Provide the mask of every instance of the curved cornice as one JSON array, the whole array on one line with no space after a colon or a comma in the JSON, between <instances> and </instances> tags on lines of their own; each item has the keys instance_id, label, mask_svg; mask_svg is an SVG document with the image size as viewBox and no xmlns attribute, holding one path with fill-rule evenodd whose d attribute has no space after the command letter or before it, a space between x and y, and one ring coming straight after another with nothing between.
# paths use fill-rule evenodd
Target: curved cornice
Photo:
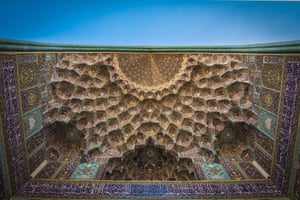
<instances>
[{"instance_id":1,"label":"curved cornice","mask_svg":"<svg viewBox=\"0 0 300 200\"><path fill-rule=\"evenodd\" d=\"M91 52L95 51L100 52L218 52L222 53L224 52L228 53L232 52L237 53L300 53L300 40L283 42L270 43L258 44L236 45L212 46L107 46L87 45L65 44L44 43L40 42L23 41L17 40L4 39L0 39L0 51L48 51L56 51L87 52Z\"/></svg>"}]
</instances>

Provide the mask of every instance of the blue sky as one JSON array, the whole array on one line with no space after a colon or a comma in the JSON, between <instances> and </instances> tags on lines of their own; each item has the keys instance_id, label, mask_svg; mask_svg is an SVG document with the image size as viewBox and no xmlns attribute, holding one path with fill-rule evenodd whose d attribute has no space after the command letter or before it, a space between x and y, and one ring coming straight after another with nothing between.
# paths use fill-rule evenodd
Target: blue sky
<instances>
[{"instance_id":1,"label":"blue sky","mask_svg":"<svg viewBox=\"0 0 300 200\"><path fill-rule=\"evenodd\" d=\"M7 0L1 2L0 21L0 38L57 43L87 44L100 45L139 45L162 46L189 46L212 45L223 45L261 43L296 40L300 40L300 2L260 1L217 1L185 0L72 0Z\"/></svg>"}]
</instances>

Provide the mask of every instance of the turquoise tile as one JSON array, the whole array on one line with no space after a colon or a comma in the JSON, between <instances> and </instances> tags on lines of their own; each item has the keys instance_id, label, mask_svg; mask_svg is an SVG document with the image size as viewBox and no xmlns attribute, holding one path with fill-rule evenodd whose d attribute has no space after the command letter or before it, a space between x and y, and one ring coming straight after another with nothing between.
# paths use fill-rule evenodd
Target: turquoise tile
<instances>
[{"instance_id":1,"label":"turquoise tile","mask_svg":"<svg viewBox=\"0 0 300 200\"><path fill-rule=\"evenodd\" d=\"M262 109L260 109L258 115L258 129L271 138L274 139L275 135L276 123L277 117L274 115Z\"/></svg>"},{"instance_id":2,"label":"turquoise tile","mask_svg":"<svg viewBox=\"0 0 300 200\"><path fill-rule=\"evenodd\" d=\"M71 179L91 180L93 180L97 174L98 170L100 165L92 162L93 163L83 163L77 166L76 168L72 174L70 178Z\"/></svg>"},{"instance_id":3,"label":"turquoise tile","mask_svg":"<svg viewBox=\"0 0 300 200\"><path fill-rule=\"evenodd\" d=\"M211 162L207 162L205 163L201 163L200 166L203 172L206 179L209 180L229 180L231 179L224 167L220 164Z\"/></svg>"},{"instance_id":4,"label":"turquoise tile","mask_svg":"<svg viewBox=\"0 0 300 200\"><path fill-rule=\"evenodd\" d=\"M42 129L43 125L43 121L42 114L40 108L36 108L36 109L30 111L23 115L24 124L25 128L25 135L26 139L30 137Z\"/></svg>"}]
</instances>

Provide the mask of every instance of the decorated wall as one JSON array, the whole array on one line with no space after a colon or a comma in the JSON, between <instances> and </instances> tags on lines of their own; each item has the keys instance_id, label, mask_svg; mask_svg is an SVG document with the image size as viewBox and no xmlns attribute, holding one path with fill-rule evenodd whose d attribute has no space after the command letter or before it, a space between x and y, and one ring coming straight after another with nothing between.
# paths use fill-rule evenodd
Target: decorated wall
<instances>
[{"instance_id":1,"label":"decorated wall","mask_svg":"<svg viewBox=\"0 0 300 200\"><path fill-rule=\"evenodd\" d=\"M298 168L296 178L295 189L294 187L295 191L295 197L298 199L300 199L300 193L299 189L300 185L300 171Z\"/></svg>"},{"instance_id":2,"label":"decorated wall","mask_svg":"<svg viewBox=\"0 0 300 200\"><path fill-rule=\"evenodd\" d=\"M0 198L3 198L4 196L4 189L3 180L2 176L3 176L1 172L1 176L0 179L1 177L0 182ZM1 167L0 169L2 169ZM1 171L2 173L2 170Z\"/></svg>"},{"instance_id":3,"label":"decorated wall","mask_svg":"<svg viewBox=\"0 0 300 200\"><path fill-rule=\"evenodd\" d=\"M299 109L300 57L298 53L285 52L277 53L262 52L248 53L188 51L180 48L175 52L160 49L150 52L145 49L134 52L111 49L99 49L95 52L82 48L82 52L71 51L66 48L62 51L49 51L50 46L41 52L19 51L17 47L9 48L0 54L1 99L2 105L1 117L3 126L2 131L4 155L1 160L8 168L8 178L2 178L0 184L3 191L0 195L10 194L14 197L83 198L128 198L132 197L195 198L237 197L250 198L284 198L293 189L295 197L299 198L299 168L296 172L295 183L289 188L291 170L295 159L294 154ZM2 187L5 180L9 180L8 187Z\"/></svg>"}]
</instances>

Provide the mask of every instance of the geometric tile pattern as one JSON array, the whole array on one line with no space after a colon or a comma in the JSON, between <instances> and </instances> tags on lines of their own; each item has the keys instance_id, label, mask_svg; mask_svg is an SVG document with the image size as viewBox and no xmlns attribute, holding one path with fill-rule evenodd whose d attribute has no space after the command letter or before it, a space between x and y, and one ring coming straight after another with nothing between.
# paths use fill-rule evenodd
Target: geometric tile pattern
<instances>
[{"instance_id":1,"label":"geometric tile pattern","mask_svg":"<svg viewBox=\"0 0 300 200\"><path fill-rule=\"evenodd\" d=\"M280 90L281 82L282 71L282 67L277 65L263 65L262 70L262 75L263 85L266 87L273 89Z\"/></svg>"},{"instance_id":2,"label":"geometric tile pattern","mask_svg":"<svg viewBox=\"0 0 300 200\"><path fill-rule=\"evenodd\" d=\"M33 172L45 159L45 149L43 148L38 151L32 156L28 159L28 163L30 172Z\"/></svg>"},{"instance_id":3,"label":"geometric tile pattern","mask_svg":"<svg viewBox=\"0 0 300 200\"><path fill-rule=\"evenodd\" d=\"M279 90L281 86L282 65L284 60L284 56L277 56L270 55L266 56L261 56L260 64L256 66L260 73L260 76L255 80L260 79L259 81L260 85L256 86L256 92L260 94L258 95L259 101L257 108L258 116L258 129L263 131L256 131L256 145L260 147L265 150L268 154L273 155L275 137L276 120L273 115L268 115L271 113L276 115L278 114L278 110L280 94ZM255 155L255 159L262 168L269 173L271 168L272 162L259 148L255 148L254 153ZM257 177L261 177L260 173ZM251 164L248 165L251 166Z\"/></svg>"},{"instance_id":4,"label":"geometric tile pattern","mask_svg":"<svg viewBox=\"0 0 300 200\"><path fill-rule=\"evenodd\" d=\"M261 89L260 95L261 107L277 115L278 110L279 96L279 92L275 92L275 91L264 88Z\"/></svg>"},{"instance_id":5,"label":"geometric tile pattern","mask_svg":"<svg viewBox=\"0 0 300 200\"><path fill-rule=\"evenodd\" d=\"M5 164L3 152L2 137L3 133L2 135L2 130L1 121L0 122L0 199L3 199L4 197L4 193L6 192L4 186L4 181L3 172L5 172L1 170L3 170L2 164L3 165ZM0 119L1 120L1 117Z\"/></svg>"},{"instance_id":6,"label":"geometric tile pattern","mask_svg":"<svg viewBox=\"0 0 300 200\"><path fill-rule=\"evenodd\" d=\"M249 79L253 84L253 94L251 99L253 106L253 111L257 114L260 106L260 93L262 85L262 75L261 71L262 61L263 57L259 55L251 55L249 56L248 57L248 62L245 63L246 66L248 66L249 72Z\"/></svg>"},{"instance_id":7,"label":"geometric tile pattern","mask_svg":"<svg viewBox=\"0 0 300 200\"><path fill-rule=\"evenodd\" d=\"M265 171L269 174L271 173L272 161L269 157L265 155L262 151L257 148L255 148L255 156L256 160Z\"/></svg>"},{"instance_id":8,"label":"geometric tile pattern","mask_svg":"<svg viewBox=\"0 0 300 200\"><path fill-rule=\"evenodd\" d=\"M259 55L251 55L247 56L246 62L250 69L255 69L260 70L260 67L263 62L263 56Z\"/></svg>"},{"instance_id":9,"label":"geometric tile pattern","mask_svg":"<svg viewBox=\"0 0 300 200\"><path fill-rule=\"evenodd\" d=\"M259 130L260 130L271 138L274 138L275 136L276 120L278 119L274 115L262 109L260 109L258 115L258 126Z\"/></svg>"},{"instance_id":10,"label":"geometric tile pattern","mask_svg":"<svg viewBox=\"0 0 300 200\"><path fill-rule=\"evenodd\" d=\"M39 69L36 63L23 63L25 64L20 64L18 65L19 73L20 88L23 89L30 87L35 86L39 83L38 82Z\"/></svg>"},{"instance_id":11,"label":"geometric tile pattern","mask_svg":"<svg viewBox=\"0 0 300 200\"><path fill-rule=\"evenodd\" d=\"M195 164L197 165L194 165L196 173L197 173L198 180L205 180L205 177L201 168L199 164Z\"/></svg>"},{"instance_id":12,"label":"geometric tile pattern","mask_svg":"<svg viewBox=\"0 0 300 200\"><path fill-rule=\"evenodd\" d=\"M41 93L41 97L40 101L41 107L42 112L46 111L49 103L48 96L48 91L47 84L51 79L52 74L53 70L52 70L54 65L56 64L56 53L50 53L52 54L46 53L44 54L38 54L38 58L39 74L39 86Z\"/></svg>"},{"instance_id":13,"label":"geometric tile pattern","mask_svg":"<svg viewBox=\"0 0 300 200\"><path fill-rule=\"evenodd\" d=\"M232 180L238 180L245 179L244 175L243 175L234 163L230 162L227 162L223 163L223 165L226 170L230 176Z\"/></svg>"},{"instance_id":14,"label":"geometric tile pattern","mask_svg":"<svg viewBox=\"0 0 300 200\"><path fill-rule=\"evenodd\" d=\"M264 178L260 173L251 163L247 162L241 162L243 163L239 163L240 167L244 170L248 177L251 177L253 179L262 179Z\"/></svg>"},{"instance_id":15,"label":"geometric tile pattern","mask_svg":"<svg viewBox=\"0 0 300 200\"><path fill-rule=\"evenodd\" d=\"M295 138L297 121L296 121L298 116L296 114L300 108L298 100L299 96L300 80L300 62L292 62L288 61L286 68L286 79L284 83L283 100L283 107L282 118L280 126L280 131L278 139L278 145L276 157L276 162L275 169L273 177L276 184L279 189L286 192L289 179L289 171L291 163L290 161L292 157L292 146L295 142ZM289 151L286 147L290 147ZM291 91L296 91L292 94Z\"/></svg>"},{"instance_id":16,"label":"geometric tile pattern","mask_svg":"<svg viewBox=\"0 0 300 200\"><path fill-rule=\"evenodd\" d=\"M16 56L17 58L17 62L20 63L32 63L37 61L37 57L36 54L20 54Z\"/></svg>"},{"instance_id":17,"label":"geometric tile pattern","mask_svg":"<svg viewBox=\"0 0 300 200\"><path fill-rule=\"evenodd\" d=\"M228 180L232 179L230 177L222 165L217 163L207 162L205 163L201 163L200 165L206 179L209 180Z\"/></svg>"},{"instance_id":18,"label":"geometric tile pattern","mask_svg":"<svg viewBox=\"0 0 300 200\"><path fill-rule=\"evenodd\" d=\"M27 147L27 151L29 154L33 152L36 149L42 144L44 143L44 131L42 130L40 131L36 134L28 139L26 142Z\"/></svg>"},{"instance_id":19,"label":"geometric tile pattern","mask_svg":"<svg viewBox=\"0 0 300 200\"><path fill-rule=\"evenodd\" d=\"M72 174L76 167L77 165L78 167L79 162L72 161L74 162L69 162L65 164L58 174L57 173L56 178L62 180L69 179L69 178Z\"/></svg>"},{"instance_id":20,"label":"geometric tile pattern","mask_svg":"<svg viewBox=\"0 0 300 200\"><path fill-rule=\"evenodd\" d=\"M273 140L268 136L267 136L264 134L258 131L256 137L257 135L257 144L259 144L265 151L271 155L273 155L274 144L274 140Z\"/></svg>"},{"instance_id":21,"label":"geometric tile pattern","mask_svg":"<svg viewBox=\"0 0 300 200\"><path fill-rule=\"evenodd\" d=\"M145 55L139 54L135 55L121 54L118 56L119 60L120 68L124 74L128 77L134 82L138 84L142 83L143 86L151 86L168 83L170 78L173 77L180 72L181 64L183 59L183 55L171 55L166 57L160 54L156 55ZM152 61L157 66L157 70L153 70L151 66ZM159 67L163 62L163 67ZM140 68L141 64L144 68ZM166 69L168 70L161 70Z\"/></svg>"},{"instance_id":22,"label":"geometric tile pattern","mask_svg":"<svg viewBox=\"0 0 300 200\"><path fill-rule=\"evenodd\" d=\"M2 116L4 129L3 134L5 134L4 138L4 142L6 146L7 169L10 171L11 191L14 192L20 189L26 183L28 176L26 159L25 152L25 148L23 140L24 137L21 131L20 123L21 119L19 118L20 114L18 109L19 107L18 89L16 73L16 67L15 56L11 55L0 55L0 80L1 98L0 102L3 109L0 113Z\"/></svg>"},{"instance_id":23,"label":"geometric tile pattern","mask_svg":"<svg viewBox=\"0 0 300 200\"><path fill-rule=\"evenodd\" d=\"M61 165L60 164L59 162L49 162L36 176L36 178L43 178L47 179L48 177L48 179L52 177L52 175L56 172L57 168Z\"/></svg>"},{"instance_id":24,"label":"geometric tile pattern","mask_svg":"<svg viewBox=\"0 0 300 200\"><path fill-rule=\"evenodd\" d=\"M29 113L24 114L24 120L25 130L25 134L26 138L28 138L40 130L42 130L41 129L43 125L42 115L40 110L38 107L37 109L27 112Z\"/></svg>"},{"instance_id":25,"label":"geometric tile pattern","mask_svg":"<svg viewBox=\"0 0 300 200\"><path fill-rule=\"evenodd\" d=\"M0 173L0 198L2 199L4 195L4 188L2 178L3 180L2 175L2 173ZM1 172L2 170L0 165L0 167Z\"/></svg>"},{"instance_id":26,"label":"geometric tile pattern","mask_svg":"<svg viewBox=\"0 0 300 200\"><path fill-rule=\"evenodd\" d=\"M92 180L97 174L99 168L99 164L95 163L83 163L79 165L78 165L72 175L71 175L70 179Z\"/></svg>"},{"instance_id":27,"label":"geometric tile pattern","mask_svg":"<svg viewBox=\"0 0 300 200\"><path fill-rule=\"evenodd\" d=\"M106 167L106 165L100 165L97 173L94 179L97 180L101 180L104 174Z\"/></svg>"},{"instance_id":28,"label":"geometric tile pattern","mask_svg":"<svg viewBox=\"0 0 300 200\"><path fill-rule=\"evenodd\" d=\"M31 88L27 90L21 91L22 104L22 108L23 112L24 113L30 110L31 110L36 107L39 106L41 97L40 91L38 87L34 87L36 88Z\"/></svg>"},{"instance_id":29,"label":"geometric tile pattern","mask_svg":"<svg viewBox=\"0 0 300 200\"><path fill-rule=\"evenodd\" d=\"M296 179L294 188L295 190L295 197L296 199L300 199L300 169L298 169L296 173Z\"/></svg>"},{"instance_id":30,"label":"geometric tile pattern","mask_svg":"<svg viewBox=\"0 0 300 200\"><path fill-rule=\"evenodd\" d=\"M263 63L270 64L283 64L284 58L283 56L263 56Z\"/></svg>"}]
</instances>

